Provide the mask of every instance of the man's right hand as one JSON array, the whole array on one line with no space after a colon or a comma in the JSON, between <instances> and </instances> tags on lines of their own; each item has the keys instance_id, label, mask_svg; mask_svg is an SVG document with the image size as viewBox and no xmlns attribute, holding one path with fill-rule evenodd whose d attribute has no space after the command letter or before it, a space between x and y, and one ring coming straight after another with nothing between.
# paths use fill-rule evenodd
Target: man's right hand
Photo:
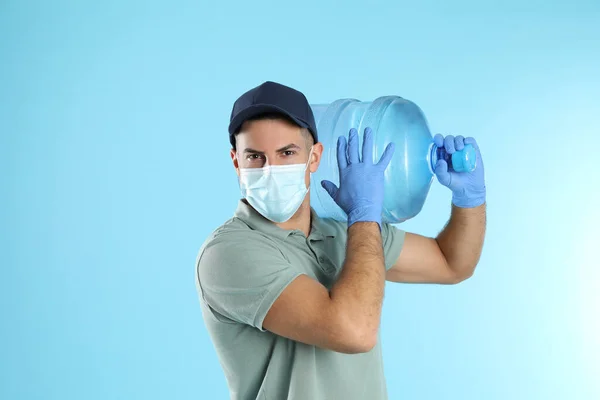
<instances>
[{"instance_id":1,"label":"man's right hand","mask_svg":"<svg viewBox=\"0 0 600 400\"><path fill-rule=\"evenodd\" d=\"M361 161L359 157L359 141L357 129L350 129L348 145L344 136L339 137L337 145L337 157L339 170L340 184L339 189L334 183L325 180L321 182L323 187L340 207L348 215L348 227L357 222L377 222L381 228L382 211L384 198L384 172L389 164L394 152L394 144L390 143L386 148L379 162L375 164L373 160L373 131L369 128L365 128Z\"/></svg>"}]
</instances>

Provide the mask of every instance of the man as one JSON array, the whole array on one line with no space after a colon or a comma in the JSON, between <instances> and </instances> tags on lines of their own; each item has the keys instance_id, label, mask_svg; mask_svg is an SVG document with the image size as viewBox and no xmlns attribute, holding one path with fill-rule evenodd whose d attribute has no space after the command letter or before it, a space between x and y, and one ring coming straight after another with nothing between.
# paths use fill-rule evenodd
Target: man
<instances>
[{"instance_id":1,"label":"man","mask_svg":"<svg viewBox=\"0 0 600 400\"><path fill-rule=\"evenodd\" d=\"M351 129L349 139L340 138L337 146L340 181L339 188L330 182L322 182L323 187L348 215L347 223L321 218L310 208L310 174L317 170L323 150L309 103L301 92L273 82L267 82L242 95L234 104L229 127L232 160L243 194L234 216L211 235L200 249L196 266L196 282L204 318L226 376L232 399L375 400L387 398L379 336L379 327L385 281L416 283L456 284L471 276L480 257L485 233L485 190L483 165L476 141L471 138L435 136L436 143L452 153L470 142L477 150L477 168L470 173L449 172L447 164L441 160L435 168L438 180L453 191L452 215L445 229L434 239L406 232L381 221L385 169L393 156L394 148L391 144L379 160L372 160L372 131L365 129L362 158L358 146L358 131Z\"/></svg>"}]
</instances>

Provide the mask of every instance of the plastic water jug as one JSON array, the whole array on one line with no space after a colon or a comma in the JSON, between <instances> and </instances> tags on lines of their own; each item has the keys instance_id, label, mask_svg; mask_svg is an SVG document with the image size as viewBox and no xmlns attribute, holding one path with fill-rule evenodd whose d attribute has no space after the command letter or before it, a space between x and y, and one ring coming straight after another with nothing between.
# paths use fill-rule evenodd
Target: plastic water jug
<instances>
[{"instance_id":1,"label":"plastic water jug","mask_svg":"<svg viewBox=\"0 0 600 400\"><path fill-rule=\"evenodd\" d=\"M362 154L362 139L365 127L370 127L373 131L374 146L373 151L373 160L378 161L389 142L394 142L395 146L394 156L385 172L384 205L382 219L388 223L400 223L417 215L423 207L434 176L434 168L439 158L443 158L448 162L449 168L457 172L471 171L475 168L476 152L472 146L468 145L461 151L448 155L443 148L435 146L424 114L415 103L397 96L384 96L369 102L364 102L354 99L341 99L329 104L317 104L311 105L314 114L320 142L325 146L320 166L311 179L311 205L319 216L344 221L348 217L321 186L321 180L329 180L339 186L339 173L337 161L337 141L339 136L348 136L350 128L356 128L359 133L359 144Z\"/></svg>"}]
</instances>

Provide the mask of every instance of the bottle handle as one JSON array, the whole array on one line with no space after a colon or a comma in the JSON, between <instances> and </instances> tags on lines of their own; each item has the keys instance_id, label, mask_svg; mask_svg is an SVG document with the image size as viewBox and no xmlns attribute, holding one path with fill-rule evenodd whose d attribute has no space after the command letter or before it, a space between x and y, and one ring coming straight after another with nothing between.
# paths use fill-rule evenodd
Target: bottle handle
<instances>
[{"instance_id":1,"label":"bottle handle","mask_svg":"<svg viewBox=\"0 0 600 400\"><path fill-rule=\"evenodd\" d=\"M444 159L448 164L449 169L455 172L471 172L475 170L477 162L477 157L475 149L471 144L466 144L463 150L455 151L452 155L448 154L443 147L438 147L433 143L431 153L431 166L432 170L435 170L435 166L439 159Z\"/></svg>"}]
</instances>

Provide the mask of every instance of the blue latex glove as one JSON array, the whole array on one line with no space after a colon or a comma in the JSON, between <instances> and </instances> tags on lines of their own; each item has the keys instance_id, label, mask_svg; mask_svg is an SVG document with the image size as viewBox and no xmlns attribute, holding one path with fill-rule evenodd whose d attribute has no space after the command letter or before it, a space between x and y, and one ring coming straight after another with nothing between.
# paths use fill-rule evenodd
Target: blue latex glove
<instances>
[{"instance_id":1,"label":"blue latex glove","mask_svg":"<svg viewBox=\"0 0 600 400\"><path fill-rule=\"evenodd\" d=\"M456 151L460 151L464 148L465 144L471 144L475 150L477 159L475 169L471 172L466 172L458 173L451 170L449 171L447 162L443 160L438 160L435 169L435 173L440 183L452 190L452 203L456 206L463 208L471 208L479 206L485 203L486 199L486 189L484 175L484 167L479 148L474 138L469 137L465 139L461 136L448 136L444 137L439 134L434 137L434 144L439 147L444 147L449 154L453 154Z\"/></svg>"},{"instance_id":2,"label":"blue latex glove","mask_svg":"<svg viewBox=\"0 0 600 400\"><path fill-rule=\"evenodd\" d=\"M329 181L322 181L322 186L330 195L333 199L348 216L348 227L357 222L377 222L381 228L382 213L384 197L384 172L391 160L394 150L394 146L391 142L385 150L379 162L375 164L373 160L373 135L371 128L365 128L362 153L362 162L359 158L359 141L357 129L350 129L348 145L344 136L339 137L337 145L337 156L340 180L340 188Z\"/></svg>"}]
</instances>

